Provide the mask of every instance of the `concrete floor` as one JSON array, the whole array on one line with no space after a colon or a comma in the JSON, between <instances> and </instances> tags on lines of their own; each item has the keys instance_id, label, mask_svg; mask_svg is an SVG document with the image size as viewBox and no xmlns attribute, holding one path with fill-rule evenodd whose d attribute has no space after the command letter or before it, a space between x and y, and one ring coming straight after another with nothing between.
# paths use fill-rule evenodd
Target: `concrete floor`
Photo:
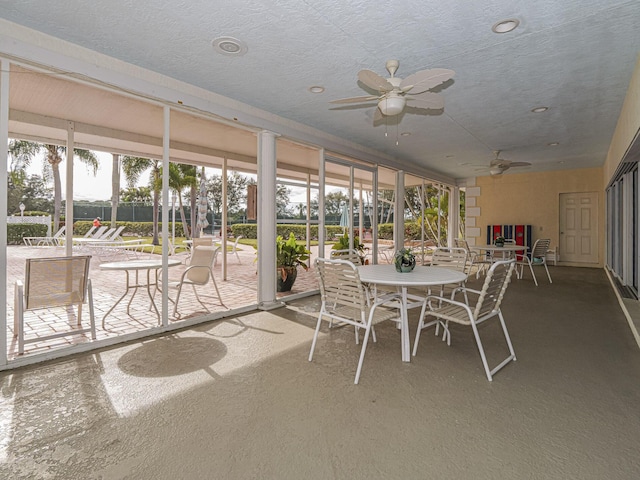
<instances>
[{"instance_id":1,"label":"concrete floor","mask_svg":"<svg viewBox=\"0 0 640 480\"><path fill-rule=\"evenodd\" d=\"M312 364L307 361L319 297L296 301L286 308L218 321L180 332L2 374L0 405L0 479L571 479L640 479L640 352L603 270L551 267L554 283L550 286L540 273L540 286L535 288L529 276L510 285L503 309L518 358L487 382L470 330L454 325L451 348L426 331L417 354L408 365L400 361L399 333L391 322L377 326L378 343L369 346L359 386L352 385L359 349L353 342L352 328L323 329ZM480 327L491 363L503 352L493 324ZM413 340L417 318L410 319Z\"/></svg>"}]
</instances>

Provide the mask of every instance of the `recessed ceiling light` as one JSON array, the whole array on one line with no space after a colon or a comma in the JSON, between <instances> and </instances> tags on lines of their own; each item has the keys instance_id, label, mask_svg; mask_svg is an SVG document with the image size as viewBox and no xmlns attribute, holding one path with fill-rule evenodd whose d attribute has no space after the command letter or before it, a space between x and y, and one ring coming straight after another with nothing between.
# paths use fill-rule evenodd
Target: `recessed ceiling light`
<instances>
[{"instance_id":1,"label":"recessed ceiling light","mask_svg":"<svg viewBox=\"0 0 640 480\"><path fill-rule=\"evenodd\" d=\"M492 30L493 32L498 34L507 33L512 31L519 26L519 20L515 19L508 19L499 22L493 25Z\"/></svg>"},{"instance_id":2,"label":"recessed ceiling light","mask_svg":"<svg viewBox=\"0 0 640 480\"><path fill-rule=\"evenodd\" d=\"M315 94L323 93L325 90L325 88L321 86L312 86L307 89L312 93L317 93Z\"/></svg>"},{"instance_id":3,"label":"recessed ceiling light","mask_svg":"<svg viewBox=\"0 0 640 480\"><path fill-rule=\"evenodd\" d=\"M548 110L548 107L536 107L531 110L531 112L535 113L539 113L544 112Z\"/></svg>"},{"instance_id":4,"label":"recessed ceiling light","mask_svg":"<svg viewBox=\"0 0 640 480\"><path fill-rule=\"evenodd\" d=\"M218 37L212 41L212 45L217 52L224 55L233 56L241 56L247 53L248 49L244 42L232 37Z\"/></svg>"},{"instance_id":5,"label":"recessed ceiling light","mask_svg":"<svg viewBox=\"0 0 640 480\"><path fill-rule=\"evenodd\" d=\"M547 144L549 146L558 146L559 144L559 142L552 142Z\"/></svg>"},{"instance_id":6,"label":"recessed ceiling light","mask_svg":"<svg viewBox=\"0 0 640 480\"><path fill-rule=\"evenodd\" d=\"M401 136L406 137L410 136L412 134L409 132L403 132L402 131Z\"/></svg>"}]
</instances>

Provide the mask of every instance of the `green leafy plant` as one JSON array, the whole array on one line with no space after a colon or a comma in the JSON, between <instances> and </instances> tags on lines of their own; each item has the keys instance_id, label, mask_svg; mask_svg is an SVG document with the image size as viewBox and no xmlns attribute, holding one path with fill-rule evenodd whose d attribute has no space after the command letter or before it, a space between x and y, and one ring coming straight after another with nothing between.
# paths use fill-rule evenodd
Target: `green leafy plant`
<instances>
[{"instance_id":1,"label":"green leafy plant","mask_svg":"<svg viewBox=\"0 0 640 480\"><path fill-rule=\"evenodd\" d=\"M309 259L310 251L302 244L298 244L294 234L290 233L289 237L286 241L281 235L276 238L276 250L277 268L283 270L286 268L296 267L300 266L306 270L309 268L304 262ZM283 278L286 278L286 273L282 272Z\"/></svg>"},{"instance_id":2,"label":"green leafy plant","mask_svg":"<svg viewBox=\"0 0 640 480\"><path fill-rule=\"evenodd\" d=\"M349 238L348 233L346 233L340 237L337 242L333 245L332 250L346 250L350 248L349 243ZM359 254L363 255L365 252L365 248L364 244L360 242L360 238L357 236L355 236L353 242L353 247Z\"/></svg>"}]
</instances>

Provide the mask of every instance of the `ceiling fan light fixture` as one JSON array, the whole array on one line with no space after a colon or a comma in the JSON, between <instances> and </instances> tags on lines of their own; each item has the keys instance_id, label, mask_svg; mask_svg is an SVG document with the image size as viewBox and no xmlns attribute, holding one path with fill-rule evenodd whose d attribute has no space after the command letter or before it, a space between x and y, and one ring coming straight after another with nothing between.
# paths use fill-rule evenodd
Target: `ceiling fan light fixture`
<instances>
[{"instance_id":1,"label":"ceiling fan light fixture","mask_svg":"<svg viewBox=\"0 0 640 480\"><path fill-rule=\"evenodd\" d=\"M503 173L503 169L499 167L492 167L490 170L490 174L493 176L500 175Z\"/></svg>"},{"instance_id":2,"label":"ceiling fan light fixture","mask_svg":"<svg viewBox=\"0 0 640 480\"><path fill-rule=\"evenodd\" d=\"M379 100L378 107L381 113L386 116L391 116L396 115L402 112L405 106L406 102L405 97L393 96L389 96Z\"/></svg>"},{"instance_id":3,"label":"ceiling fan light fixture","mask_svg":"<svg viewBox=\"0 0 640 480\"><path fill-rule=\"evenodd\" d=\"M501 34L510 32L516 29L519 25L519 20L515 19L508 19L498 22L492 26L492 30L494 33Z\"/></svg>"}]
</instances>

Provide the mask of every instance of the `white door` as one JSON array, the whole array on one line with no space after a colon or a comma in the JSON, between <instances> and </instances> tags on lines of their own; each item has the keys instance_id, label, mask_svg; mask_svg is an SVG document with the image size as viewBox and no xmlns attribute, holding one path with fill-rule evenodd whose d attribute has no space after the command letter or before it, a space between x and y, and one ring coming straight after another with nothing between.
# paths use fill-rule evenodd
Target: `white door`
<instances>
[{"instance_id":1,"label":"white door","mask_svg":"<svg viewBox=\"0 0 640 480\"><path fill-rule=\"evenodd\" d=\"M587 263L598 263L598 196L597 192L587 192L585 193L574 193L560 194L560 259L564 262Z\"/></svg>"}]
</instances>

